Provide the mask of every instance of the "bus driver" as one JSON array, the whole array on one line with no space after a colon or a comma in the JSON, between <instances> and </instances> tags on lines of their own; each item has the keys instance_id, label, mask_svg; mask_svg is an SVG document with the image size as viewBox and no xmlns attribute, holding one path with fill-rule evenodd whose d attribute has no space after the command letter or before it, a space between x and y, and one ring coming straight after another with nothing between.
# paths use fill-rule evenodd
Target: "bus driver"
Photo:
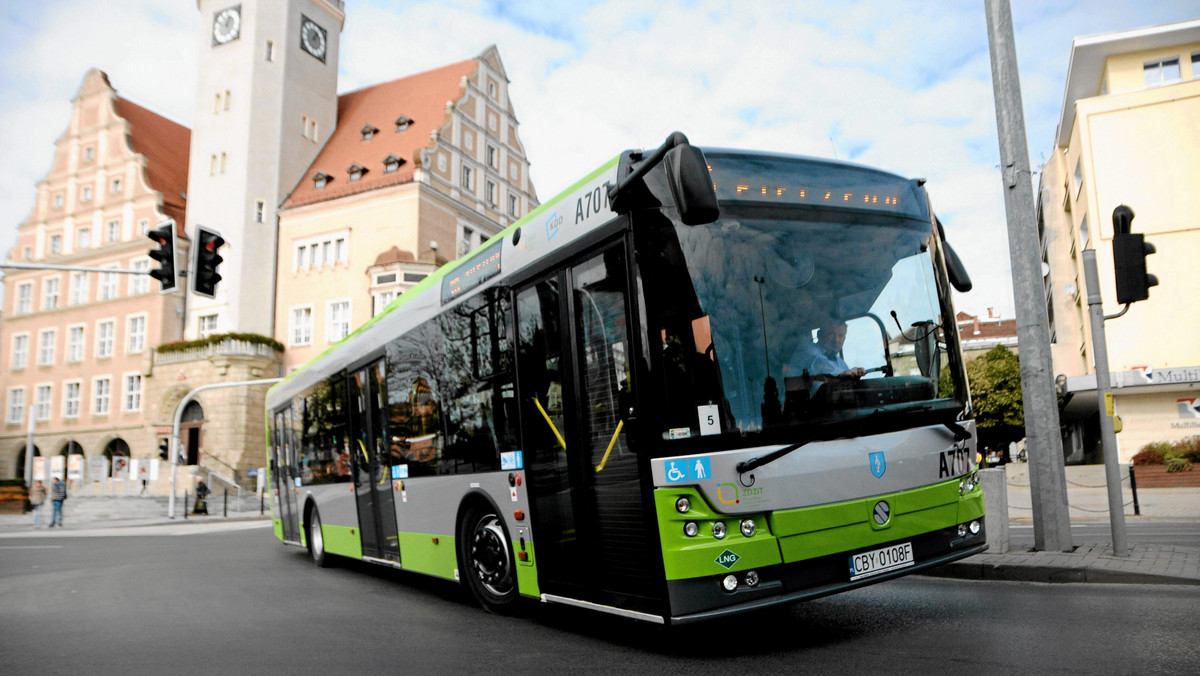
<instances>
[{"instance_id":1,"label":"bus driver","mask_svg":"<svg viewBox=\"0 0 1200 676\"><path fill-rule=\"evenodd\" d=\"M798 374L806 371L811 376L829 376L834 378L853 379L861 378L865 373L865 369L858 367L849 368L841 354L847 331L846 323L838 319L827 318L819 325L816 343L802 343L793 356L789 364L789 372Z\"/></svg>"}]
</instances>

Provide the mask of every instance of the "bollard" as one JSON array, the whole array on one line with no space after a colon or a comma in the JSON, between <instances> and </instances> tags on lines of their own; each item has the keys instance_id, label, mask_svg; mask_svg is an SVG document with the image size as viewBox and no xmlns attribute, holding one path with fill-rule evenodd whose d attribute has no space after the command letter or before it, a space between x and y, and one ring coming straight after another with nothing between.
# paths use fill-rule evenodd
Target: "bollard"
<instances>
[{"instance_id":1,"label":"bollard","mask_svg":"<svg viewBox=\"0 0 1200 676\"><path fill-rule=\"evenodd\" d=\"M188 507L187 509L188 501L188 493L186 490L184 494L183 505L183 512L184 518L186 521L188 514Z\"/></svg>"},{"instance_id":2,"label":"bollard","mask_svg":"<svg viewBox=\"0 0 1200 676\"><path fill-rule=\"evenodd\" d=\"M1005 466L996 468L979 470L979 476L983 486L986 516L986 537L990 552L1000 554L1008 552L1010 548L1007 483Z\"/></svg>"},{"instance_id":3,"label":"bollard","mask_svg":"<svg viewBox=\"0 0 1200 676\"><path fill-rule=\"evenodd\" d=\"M1129 474L1134 510L1134 515L1140 515L1140 508L1138 498L1136 480L1135 476L1134 465L1131 463L1129 467Z\"/></svg>"},{"instance_id":4,"label":"bollard","mask_svg":"<svg viewBox=\"0 0 1200 676\"><path fill-rule=\"evenodd\" d=\"M227 518L228 514L228 496L229 492L228 488L225 488L224 493L223 516Z\"/></svg>"},{"instance_id":5,"label":"bollard","mask_svg":"<svg viewBox=\"0 0 1200 676\"><path fill-rule=\"evenodd\" d=\"M265 492L260 492L260 516L265 514Z\"/></svg>"}]
</instances>

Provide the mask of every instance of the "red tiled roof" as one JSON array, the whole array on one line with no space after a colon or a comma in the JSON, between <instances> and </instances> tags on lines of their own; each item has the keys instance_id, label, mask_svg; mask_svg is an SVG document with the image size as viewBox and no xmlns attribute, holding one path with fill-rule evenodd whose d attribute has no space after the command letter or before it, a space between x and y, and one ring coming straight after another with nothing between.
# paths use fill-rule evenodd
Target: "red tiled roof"
<instances>
[{"instance_id":1,"label":"red tiled roof","mask_svg":"<svg viewBox=\"0 0 1200 676\"><path fill-rule=\"evenodd\" d=\"M188 168L190 149L190 133L189 129L118 96L116 100L116 113L130 124L130 141L134 151L146 157L145 174L150 188L161 193L163 202L162 208L165 215L175 220L178 236L184 236L186 204L184 196L187 190Z\"/></svg>"},{"instance_id":2,"label":"red tiled roof","mask_svg":"<svg viewBox=\"0 0 1200 676\"><path fill-rule=\"evenodd\" d=\"M409 182L414 178L415 159L420 149L431 145L431 132L442 128L446 121L446 101L458 101L462 96L461 80L475 71L475 58L458 63L339 95L337 127L306 173L284 202L284 208L302 206L379 188ZM384 173L384 158L393 153L404 161L396 172ZM348 169L357 163L367 170L358 181L350 182ZM324 189L315 189L313 177L319 171L331 177ZM396 132L396 120L402 116L413 120L404 132ZM362 140L362 130L368 126L379 129L370 140Z\"/></svg>"},{"instance_id":3,"label":"red tiled roof","mask_svg":"<svg viewBox=\"0 0 1200 676\"><path fill-rule=\"evenodd\" d=\"M1016 337L1017 333L1016 319L1003 320L999 319L980 319L973 315L960 311L956 316L960 337L964 340L1005 338Z\"/></svg>"}]
</instances>

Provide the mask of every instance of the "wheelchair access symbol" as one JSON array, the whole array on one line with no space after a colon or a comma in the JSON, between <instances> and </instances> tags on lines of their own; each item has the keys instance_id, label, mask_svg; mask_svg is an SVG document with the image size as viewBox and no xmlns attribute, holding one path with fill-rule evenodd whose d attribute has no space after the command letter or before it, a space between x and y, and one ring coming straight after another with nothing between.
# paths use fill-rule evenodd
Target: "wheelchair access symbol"
<instances>
[{"instance_id":1,"label":"wheelchair access symbol","mask_svg":"<svg viewBox=\"0 0 1200 676\"><path fill-rule=\"evenodd\" d=\"M711 479L711 463L709 457L697 457L664 461L664 470L668 484L701 481Z\"/></svg>"}]
</instances>

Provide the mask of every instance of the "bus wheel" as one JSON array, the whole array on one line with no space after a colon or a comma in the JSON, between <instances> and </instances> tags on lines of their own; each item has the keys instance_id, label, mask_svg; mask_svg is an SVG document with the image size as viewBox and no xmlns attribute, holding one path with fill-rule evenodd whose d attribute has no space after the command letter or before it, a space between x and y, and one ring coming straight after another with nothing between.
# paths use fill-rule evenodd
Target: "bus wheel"
<instances>
[{"instance_id":1,"label":"bus wheel","mask_svg":"<svg viewBox=\"0 0 1200 676\"><path fill-rule=\"evenodd\" d=\"M330 566L330 557L325 550L320 518L317 508L313 506L308 522L307 542L309 550L315 564L319 567L325 568Z\"/></svg>"},{"instance_id":2,"label":"bus wheel","mask_svg":"<svg viewBox=\"0 0 1200 676\"><path fill-rule=\"evenodd\" d=\"M488 611L499 614L511 613L518 598L511 543L503 523L490 509L482 509L476 506L468 509L460 525L459 536L460 561L465 570L463 575L470 590L479 603Z\"/></svg>"}]
</instances>

